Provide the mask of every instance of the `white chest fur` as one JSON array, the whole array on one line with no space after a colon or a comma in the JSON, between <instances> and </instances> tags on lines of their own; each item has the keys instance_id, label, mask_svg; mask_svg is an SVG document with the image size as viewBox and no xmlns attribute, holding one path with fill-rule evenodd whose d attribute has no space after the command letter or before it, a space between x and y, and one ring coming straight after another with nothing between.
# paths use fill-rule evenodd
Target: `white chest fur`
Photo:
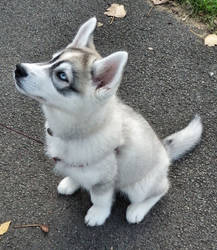
<instances>
[{"instance_id":1,"label":"white chest fur","mask_svg":"<svg viewBox=\"0 0 217 250\"><path fill-rule=\"evenodd\" d=\"M55 157L59 158L63 160L67 163L71 165L75 164L76 165L82 165L80 164L86 165L93 164L99 161L108 154L114 151L120 144L120 139L117 135L107 134L106 131L101 132L96 134L88 137L88 138L65 140L54 136L56 135L50 136L48 133L46 136L47 148L47 152L48 156L52 158Z\"/></svg>"},{"instance_id":2,"label":"white chest fur","mask_svg":"<svg viewBox=\"0 0 217 250\"><path fill-rule=\"evenodd\" d=\"M96 130L92 130L89 134L88 132L85 136L80 136L77 134L70 136L70 131L73 131L73 127L70 129L68 125L70 123L64 124L64 120L56 124L51 120L49 118L45 125L46 129L50 128L53 133L53 136L46 133L47 151L48 156L52 158L57 157L64 160L68 164L84 165L93 164L103 159L107 155L113 153L116 148L123 144L123 140L121 131L122 129L122 125L120 121L120 116L116 115L100 126ZM59 131L62 131L64 136L59 136ZM64 135L69 134L69 137ZM60 129L62 123L62 130ZM87 125L87 132L88 130L88 123Z\"/></svg>"}]
</instances>

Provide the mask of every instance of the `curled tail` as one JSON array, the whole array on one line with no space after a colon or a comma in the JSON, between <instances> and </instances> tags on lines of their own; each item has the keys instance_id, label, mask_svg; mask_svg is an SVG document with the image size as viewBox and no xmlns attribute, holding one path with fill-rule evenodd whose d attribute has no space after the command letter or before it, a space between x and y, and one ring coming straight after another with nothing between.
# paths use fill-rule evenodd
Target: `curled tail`
<instances>
[{"instance_id":1,"label":"curled tail","mask_svg":"<svg viewBox=\"0 0 217 250\"><path fill-rule=\"evenodd\" d=\"M178 159L191 150L199 143L201 136L203 128L200 116L196 115L192 121L188 124L188 126L181 130L163 139L163 143L165 147L171 161L174 161Z\"/></svg>"}]
</instances>

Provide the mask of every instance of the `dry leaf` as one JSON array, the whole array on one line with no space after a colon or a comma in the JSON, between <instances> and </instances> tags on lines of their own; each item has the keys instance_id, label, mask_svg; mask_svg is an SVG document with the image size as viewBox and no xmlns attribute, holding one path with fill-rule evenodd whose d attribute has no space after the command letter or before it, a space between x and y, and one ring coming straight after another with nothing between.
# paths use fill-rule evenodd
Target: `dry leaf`
<instances>
[{"instance_id":1,"label":"dry leaf","mask_svg":"<svg viewBox=\"0 0 217 250\"><path fill-rule=\"evenodd\" d=\"M124 5L118 5L120 4L113 3L109 8L108 7L106 12L104 12L105 15L113 17L122 18L126 16L126 11L124 7Z\"/></svg>"},{"instance_id":2,"label":"dry leaf","mask_svg":"<svg viewBox=\"0 0 217 250\"><path fill-rule=\"evenodd\" d=\"M206 45L210 47L217 45L217 35L215 34L211 34L207 36L206 36L204 40L205 44Z\"/></svg>"},{"instance_id":3,"label":"dry leaf","mask_svg":"<svg viewBox=\"0 0 217 250\"><path fill-rule=\"evenodd\" d=\"M152 1L154 5L158 5L163 4L169 1L170 0L152 0Z\"/></svg>"},{"instance_id":4,"label":"dry leaf","mask_svg":"<svg viewBox=\"0 0 217 250\"><path fill-rule=\"evenodd\" d=\"M103 25L103 23L99 22L97 22L97 27L102 27Z\"/></svg>"},{"instance_id":5,"label":"dry leaf","mask_svg":"<svg viewBox=\"0 0 217 250\"><path fill-rule=\"evenodd\" d=\"M48 233L49 231L49 229L47 225L41 225L40 227L43 232Z\"/></svg>"},{"instance_id":6,"label":"dry leaf","mask_svg":"<svg viewBox=\"0 0 217 250\"><path fill-rule=\"evenodd\" d=\"M48 233L49 231L49 229L47 225L39 224L28 224L24 225L15 225L14 228L20 228L35 227L39 227L43 232Z\"/></svg>"},{"instance_id":7,"label":"dry leaf","mask_svg":"<svg viewBox=\"0 0 217 250\"><path fill-rule=\"evenodd\" d=\"M2 235L6 233L8 231L11 221L9 221L2 223L0 226L0 235Z\"/></svg>"}]
</instances>

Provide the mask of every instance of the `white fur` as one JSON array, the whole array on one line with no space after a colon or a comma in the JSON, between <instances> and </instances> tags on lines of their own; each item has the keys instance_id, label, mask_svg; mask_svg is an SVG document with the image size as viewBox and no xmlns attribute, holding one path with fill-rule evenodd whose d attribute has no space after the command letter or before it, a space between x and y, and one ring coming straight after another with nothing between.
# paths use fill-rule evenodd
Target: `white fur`
<instances>
[{"instance_id":1,"label":"white fur","mask_svg":"<svg viewBox=\"0 0 217 250\"><path fill-rule=\"evenodd\" d=\"M93 204L92 207L88 210L87 214L85 217L85 221L87 225L92 226L100 225L104 224L105 220L109 217L110 214L113 197L113 193L114 191L112 187L105 192L103 192L103 196L100 194L96 194L95 192L91 191L90 190L91 200Z\"/></svg>"},{"instance_id":2,"label":"white fur","mask_svg":"<svg viewBox=\"0 0 217 250\"><path fill-rule=\"evenodd\" d=\"M180 157L188 151L192 149L195 145L199 143L203 128L202 125L200 117L197 114L194 119L189 123L189 125L180 131L169 136L164 139L163 142L165 146L169 156L172 162L173 161L179 159ZM167 143L170 142L169 144Z\"/></svg>"},{"instance_id":3,"label":"white fur","mask_svg":"<svg viewBox=\"0 0 217 250\"><path fill-rule=\"evenodd\" d=\"M70 195L74 193L80 186L69 177L65 177L59 184L57 188L58 192L58 193L66 195Z\"/></svg>"},{"instance_id":4,"label":"white fur","mask_svg":"<svg viewBox=\"0 0 217 250\"><path fill-rule=\"evenodd\" d=\"M52 82L47 70L53 65L28 64L24 65L28 75L24 78L18 79L20 84L16 87L21 92L40 101L46 118L45 129L50 128L54 135L46 133L47 155L51 158L56 157L60 159L55 166L55 171L65 177L58 186L58 192L65 195L73 194L79 187L87 189L90 193L93 206L89 209L85 218L86 224L90 226L102 225L108 217L111 210L114 192L118 190L126 194L131 202L127 210L126 217L129 223L139 223L159 199L165 195L169 188L168 169L170 162L186 152L198 143L202 132L202 127L200 119L196 118L187 128L165 139L163 144L146 120L142 116L120 101L116 95L127 59L127 52L117 52L105 58L101 59L95 51L92 41L92 33L96 24L96 19L91 19L81 27L73 42L76 47L88 46L88 51L92 49L88 59L85 59L87 70L84 69L82 64L83 60L79 60L80 51L71 52L67 50L61 57L73 60L73 65L79 73L83 72L80 76L80 83L81 93L71 92L67 97L59 93ZM68 72L72 72L71 64L57 66ZM61 81L57 81L57 86L61 87ZM63 82L63 86L67 86L68 82Z\"/></svg>"},{"instance_id":5,"label":"white fur","mask_svg":"<svg viewBox=\"0 0 217 250\"><path fill-rule=\"evenodd\" d=\"M74 38L72 43L67 46L67 48L74 47L78 47L76 48L82 47L86 47L94 30L96 26L97 21L95 17L94 17L92 18L91 18L80 27L79 30Z\"/></svg>"}]
</instances>

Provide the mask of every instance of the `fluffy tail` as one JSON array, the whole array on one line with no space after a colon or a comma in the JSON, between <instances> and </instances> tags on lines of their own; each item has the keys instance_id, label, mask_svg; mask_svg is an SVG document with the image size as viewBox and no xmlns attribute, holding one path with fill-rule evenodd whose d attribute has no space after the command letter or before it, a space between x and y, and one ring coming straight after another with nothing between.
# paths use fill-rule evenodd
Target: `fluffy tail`
<instances>
[{"instance_id":1,"label":"fluffy tail","mask_svg":"<svg viewBox=\"0 0 217 250\"><path fill-rule=\"evenodd\" d=\"M178 159L191 150L199 143L201 136L203 128L200 116L196 115L192 121L188 124L188 126L181 130L167 137L163 140L163 143L165 147L171 161L174 161Z\"/></svg>"}]
</instances>

